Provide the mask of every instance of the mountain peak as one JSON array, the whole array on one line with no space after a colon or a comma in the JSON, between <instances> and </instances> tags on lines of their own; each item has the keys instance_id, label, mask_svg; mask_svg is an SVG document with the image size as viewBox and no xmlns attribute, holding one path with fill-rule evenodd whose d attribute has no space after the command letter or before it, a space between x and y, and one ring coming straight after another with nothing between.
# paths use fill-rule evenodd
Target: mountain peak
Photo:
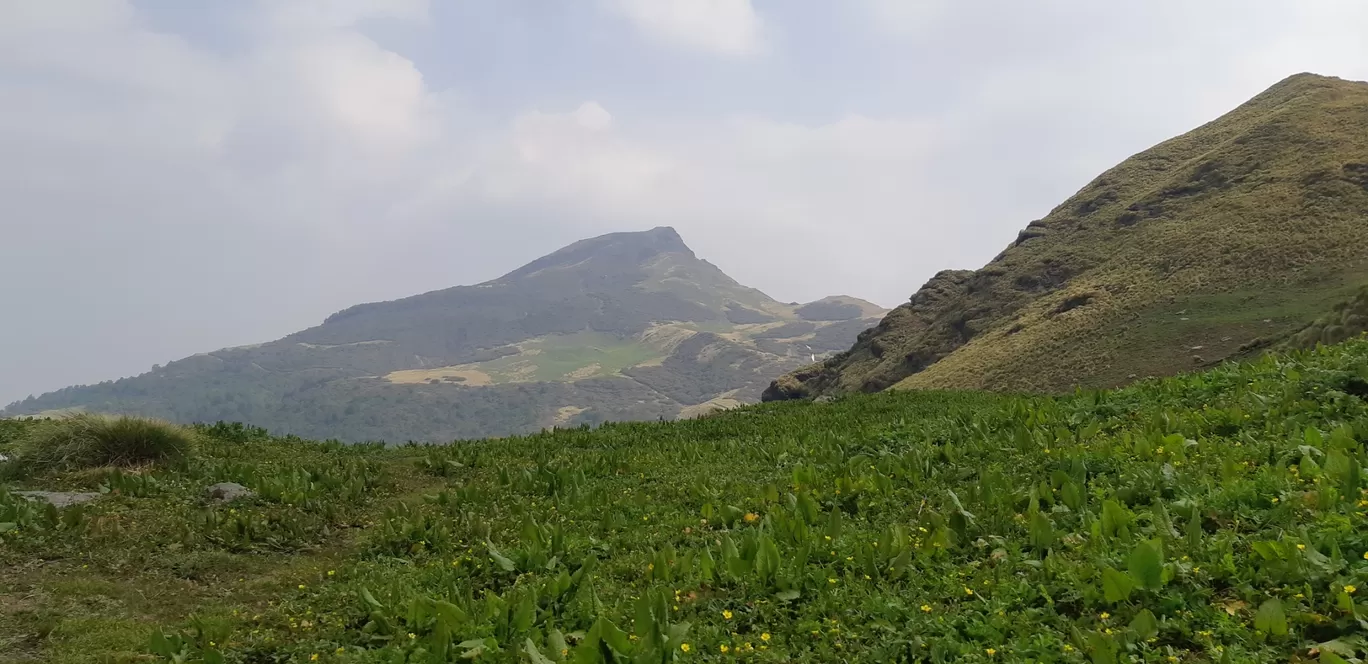
<instances>
[{"instance_id":1,"label":"mountain peak","mask_svg":"<svg viewBox=\"0 0 1368 664\"><path fill-rule=\"evenodd\" d=\"M535 260L505 275L498 280L502 282L521 279L551 270L576 266L588 261L623 266L639 266L657 255L667 253L682 254L691 259L697 258L675 229L666 225L644 231L611 233L578 241Z\"/></svg>"}]
</instances>

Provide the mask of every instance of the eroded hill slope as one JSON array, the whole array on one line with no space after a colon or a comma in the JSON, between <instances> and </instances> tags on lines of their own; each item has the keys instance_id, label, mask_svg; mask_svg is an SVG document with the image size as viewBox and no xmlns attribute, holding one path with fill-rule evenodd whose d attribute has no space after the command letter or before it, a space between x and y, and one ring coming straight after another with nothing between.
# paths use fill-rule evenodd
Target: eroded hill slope
<instances>
[{"instance_id":1,"label":"eroded hill slope","mask_svg":"<svg viewBox=\"0 0 1368 664\"><path fill-rule=\"evenodd\" d=\"M765 393L766 400L898 387L1057 391L1077 385L1110 386L1148 375L1168 374L1230 357L1302 329L1368 278L1368 84L1301 73L1283 81L1218 120L1141 153L1102 174L1044 218L1030 223L1000 255L978 271L942 271L846 352L780 378Z\"/></svg>"}]
</instances>

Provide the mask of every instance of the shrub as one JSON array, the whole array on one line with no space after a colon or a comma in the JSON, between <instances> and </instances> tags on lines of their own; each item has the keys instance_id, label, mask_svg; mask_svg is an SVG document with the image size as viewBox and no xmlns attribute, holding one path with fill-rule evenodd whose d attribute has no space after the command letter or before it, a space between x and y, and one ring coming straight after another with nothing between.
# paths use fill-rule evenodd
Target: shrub
<instances>
[{"instance_id":1,"label":"shrub","mask_svg":"<svg viewBox=\"0 0 1368 664\"><path fill-rule=\"evenodd\" d=\"M69 417L48 421L31 428L15 441L16 455L7 474L22 475L57 470L72 470L105 466L128 466L152 462L180 460L194 455L199 441L198 435L190 429L164 421L134 417L116 417L88 414L78 414Z\"/></svg>"}]
</instances>

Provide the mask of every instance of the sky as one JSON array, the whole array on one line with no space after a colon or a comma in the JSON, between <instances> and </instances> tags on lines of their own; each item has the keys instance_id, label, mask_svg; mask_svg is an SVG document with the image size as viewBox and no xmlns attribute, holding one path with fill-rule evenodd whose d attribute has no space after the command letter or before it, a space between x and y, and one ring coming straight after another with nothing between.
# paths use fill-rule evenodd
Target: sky
<instances>
[{"instance_id":1,"label":"sky","mask_svg":"<svg viewBox=\"0 0 1368 664\"><path fill-rule=\"evenodd\" d=\"M489 280L580 238L673 225L699 256L783 302L845 293L895 307L940 269L979 268L1013 240L1017 232L1124 158L1223 114L1288 75L1305 71L1368 80L1368 3L1361 0L1154 0L1126 3L1081 0L128 0L0 0L0 404L61 387L127 376L193 353L277 339L350 305Z\"/></svg>"}]
</instances>

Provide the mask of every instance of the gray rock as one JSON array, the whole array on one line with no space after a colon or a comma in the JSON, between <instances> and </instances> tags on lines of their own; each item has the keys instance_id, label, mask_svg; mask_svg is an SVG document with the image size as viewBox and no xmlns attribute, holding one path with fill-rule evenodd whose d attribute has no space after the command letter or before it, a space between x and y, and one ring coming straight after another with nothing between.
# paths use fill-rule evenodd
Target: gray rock
<instances>
[{"instance_id":1,"label":"gray rock","mask_svg":"<svg viewBox=\"0 0 1368 664\"><path fill-rule=\"evenodd\" d=\"M30 500L48 502L59 508L85 503L100 498L102 494L98 493L66 492L34 491L17 491L12 494L24 497Z\"/></svg>"},{"instance_id":2,"label":"gray rock","mask_svg":"<svg viewBox=\"0 0 1368 664\"><path fill-rule=\"evenodd\" d=\"M219 502L228 502L247 497L251 497L256 494L249 489L237 483L226 482L216 484L208 487L206 491L210 499Z\"/></svg>"},{"instance_id":3,"label":"gray rock","mask_svg":"<svg viewBox=\"0 0 1368 664\"><path fill-rule=\"evenodd\" d=\"M836 401L835 397L831 395L821 395L813 399L814 403L828 403Z\"/></svg>"}]
</instances>

